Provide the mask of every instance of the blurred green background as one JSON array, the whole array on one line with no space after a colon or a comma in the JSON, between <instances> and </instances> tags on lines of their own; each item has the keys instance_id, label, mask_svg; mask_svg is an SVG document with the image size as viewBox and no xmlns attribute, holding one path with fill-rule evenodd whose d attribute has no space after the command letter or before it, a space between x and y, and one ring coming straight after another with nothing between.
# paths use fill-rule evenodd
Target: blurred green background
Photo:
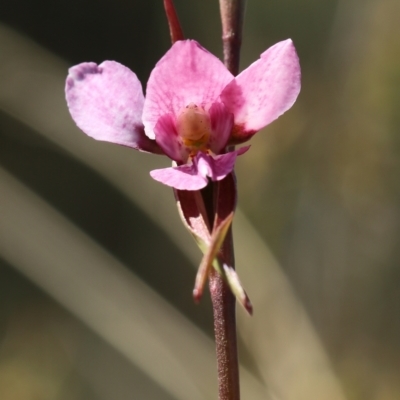
<instances>
[{"instance_id":1,"label":"blurred green background","mask_svg":"<svg viewBox=\"0 0 400 400\"><path fill-rule=\"evenodd\" d=\"M169 47L169 36L161 1L47 0L3 0L0 9L0 400L213 399L217 397L210 300L205 297L199 307L193 304L191 293L200 254L180 224L171 190L149 179L148 170L168 164L168 160L88 139L73 125L66 107L63 88L68 66L85 61L117 60L133 69L144 84L155 63ZM276 41L292 37L302 64L302 93L292 110L251 139L252 149L237 162L240 211L234 226L238 270L256 310L252 319L237 309L243 399L322 400L394 400L400 398L400 157L400 4L399 0L284 0L278 1L248 0L246 12L241 66L242 70ZM217 0L207 2L175 0L185 33L221 57L221 32Z\"/></svg>"}]
</instances>

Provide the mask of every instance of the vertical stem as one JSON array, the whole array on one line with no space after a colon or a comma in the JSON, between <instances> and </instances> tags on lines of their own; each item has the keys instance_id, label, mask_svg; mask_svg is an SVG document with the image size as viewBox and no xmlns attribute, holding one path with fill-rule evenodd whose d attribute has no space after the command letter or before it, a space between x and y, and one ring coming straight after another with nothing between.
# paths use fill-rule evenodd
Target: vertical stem
<instances>
[{"instance_id":1,"label":"vertical stem","mask_svg":"<svg viewBox=\"0 0 400 400\"><path fill-rule=\"evenodd\" d=\"M236 331L235 303L235 298L227 285L221 276L213 269L210 274L210 290L213 307L214 319L214 329L216 346L219 392L219 400L240 400L240 395L239 376ZM226 260L230 265L234 265L234 257L232 235L231 228L222 247L222 251Z\"/></svg>"},{"instance_id":2,"label":"vertical stem","mask_svg":"<svg viewBox=\"0 0 400 400\"><path fill-rule=\"evenodd\" d=\"M219 392L219 400L240 400L239 371L238 363L236 330L235 299L229 288L221 276L213 270L210 272L210 290L213 307L217 361ZM222 34L224 58L225 65L232 74L237 75L239 68L241 37L245 0L220 0L220 8L222 24ZM232 233L231 227L221 248L225 261L234 268L234 251ZM213 210L216 206L205 199L206 203L206 207L210 210L211 205ZM214 195L218 196L218 191L215 193L217 184L212 186L214 187Z\"/></svg>"},{"instance_id":3,"label":"vertical stem","mask_svg":"<svg viewBox=\"0 0 400 400\"><path fill-rule=\"evenodd\" d=\"M184 38L183 30L182 30L179 19L177 15L173 0L164 0L164 7L166 14L169 26L170 33L171 39L172 44L179 40L183 40Z\"/></svg>"},{"instance_id":4,"label":"vertical stem","mask_svg":"<svg viewBox=\"0 0 400 400\"><path fill-rule=\"evenodd\" d=\"M222 35L224 59L225 65L233 75L237 75L239 70L240 50L242 38L242 32L243 20L245 4L245 0L220 0L220 9L222 25Z\"/></svg>"}]
</instances>

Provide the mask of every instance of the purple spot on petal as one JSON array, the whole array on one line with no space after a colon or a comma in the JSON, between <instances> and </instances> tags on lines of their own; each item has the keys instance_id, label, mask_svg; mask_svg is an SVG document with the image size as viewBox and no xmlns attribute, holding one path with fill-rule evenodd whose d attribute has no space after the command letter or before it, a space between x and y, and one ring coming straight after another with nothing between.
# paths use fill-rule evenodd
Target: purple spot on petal
<instances>
[{"instance_id":1,"label":"purple spot on petal","mask_svg":"<svg viewBox=\"0 0 400 400\"><path fill-rule=\"evenodd\" d=\"M74 79L72 77L68 77L66 81L66 87L67 89L71 89L74 85Z\"/></svg>"},{"instance_id":2,"label":"purple spot on petal","mask_svg":"<svg viewBox=\"0 0 400 400\"><path fill-rule=\"evenodd\" d=\"M73 79L77 81L81 81L84 80L87 75L92 74L97 74L102 73L102 68L98 67L97 64L93 63L85 63L78 65L69 69L69 76Z\"/></svg>"}]
</instances>

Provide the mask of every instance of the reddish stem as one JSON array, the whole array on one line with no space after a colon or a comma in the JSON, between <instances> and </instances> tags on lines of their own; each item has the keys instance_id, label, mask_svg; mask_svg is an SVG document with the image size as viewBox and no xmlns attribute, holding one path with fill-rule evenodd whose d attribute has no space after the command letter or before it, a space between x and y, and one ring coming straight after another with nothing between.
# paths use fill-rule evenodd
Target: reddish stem
<instances>
[{"instance_id":1,"label":"reddish stem","mask_svg":"<svg viewBox=\"0 0 400 400\"><path fill-rule=\"evenodd\" d=\"M212 270L209 279L209 285L213 307L214 319L214 329L216 345L217 364L219 389L219 400L240 400L239 376L236 331L235 304L235 300L234 296L221 276L214 270ZM231 228L222 247L222 251L230 265L234 266L234 258L232 235Z\"/></svg>"},{"instance_id":2,"label":"reddish stem","mask_svg":"<svg viewBox=\"0 0 400 400\"><path fill-rule=\"evenodd\" d=\"M173 0L164 0L164 6L169 26L170 33L171 39L172 44L179 40L183 40L184 38L183 30L182 29L173 2Z\"/></svg>"},{"instance_id":3,"label":"reddish stem","mask_svg":"<svg viewBox=\"0 0 400 400\"><path fill-rule=\"evenodd\" d=\"M213 270L210 272L210 288L214 317L214 329L216 345L217 362L219 389L219 400L240 400L239 371L237 349L235 302L235 298L227 285L221 276ZM245 0L220 0L220 8L222 24L222 36L225 65L233 75L237 75L239 70L239 65L242 27ZM234 268L234 251L232 233L232 229L230 229L221 248L225 260ZM205 199L206 205L209 211L211 205L214 210L216 206ZM219 193L214 190L214 194L218 199Z\"/></svg>"},{"instance_id":4,"label":"reddish stem","mask_svg":"<svg viewBox=\"0 0 400 400\"><path fill-rule=\"evenodd\" d=\"M225 66L228 68L233 75L237 75L239 71L240 51L242 39L242 32L243 20L245 4L245 0L220 0L220 9L222 25L222 35L224 59Z\"/></svg>"}]
</instances>

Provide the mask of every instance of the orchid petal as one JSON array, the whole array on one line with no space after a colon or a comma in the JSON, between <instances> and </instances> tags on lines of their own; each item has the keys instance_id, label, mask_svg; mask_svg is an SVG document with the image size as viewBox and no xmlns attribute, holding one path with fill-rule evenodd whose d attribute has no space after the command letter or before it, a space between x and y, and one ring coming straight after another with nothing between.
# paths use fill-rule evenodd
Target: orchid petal
<instances>
[{"instance_id":1,"label":"orchid petal","mask_svg":"<svg viewBox=\"0 0 400 400\"><path fill-rule=\"evenodd\" d=\"M199 190L205 187L208 182L207 178L199 174L195 165L193 164L190 165L186 164L181 166L154 170L150 172L151 177L157 181L174 188L180 190Z\"/></svg>"},{"instance_id":2,"label":"orchid petal","mask_svg":"<svg viewBox=\"0 0 400 400\"><path fill-rule=\"evenodd\" d=\"M177 132L176 126L176 122L175 117L171 114L166 114L159 118L158 122L155 128L156 136L156 141L160 147L164 150L165 154L173 160L177 162L183 163L187 161L189 154L189 150L183 146Z\"/></svg>"},{"instance_id":3,"label":"orchid petal","mask_svg":"<svg viewBox=\"0 0 400 400\"><path fill-rule=\"evenodd\" d=\"M288 39L271 47L262 54L260 59L253 63L230 83L221 94L221 98L228 110L234 114L234 122L235 126L231 142L239 143L248 139L255 133L276 119L291 107L295 101L300 91L300 67L298 57L292 41Z\"/></svg>"},{"instance_id":4,"label":"orchid petal","mask_svg":"<svg viewBox=\"0 0 400 400\"><path fill-rule=\"evenodd\" d=\"M229 139L232 130L233 124L233 114L227 111L225 107L222 103L218 102L210 106L209 112L211 123L210 149L213 153L218 154L225 148Z\"/></svg>"},{"instance_id":5,"label":"orchid petal","mask_svg":"<svg viewBox=\"0 0 400 400\"><path fill-rule=\"evenodd\" d=\"M218 155L213 158L209 156L207 160L210 166L211 172L213 173L209 175L213 181L217 181L221 180L226 177L229 173L233 171L235 163L237 156L245 153L251 146L246 146L231 152L224 154ZM202 162L204 162L205 158L203 155L201 158ZM199 159L199 170L201 161Z\"/></svg>"},{"instance_id":6,"label":"orchid petal","mask_svg":"<svg viewBox=\"0 0 400 400\"><path fill-rule=\"evenodd\" d=\"M95 139L132 147L139 150L155 152L160 152L156 143L145 136L141 119L143 109L144 99L141 85L135 74L126 67L114 61L106 61L99 65L92 63L83 63L70 68L66 83L66 97L70 113L77 125L89 136Z\"/></svg>"},{"instance_id":7,"label":"orchid petal","mask_svg":"<svg viewBox=\"0 0 400 400\"><path fill-rule=\"evenodd\" d=\"M160 117L166 114L178 115L181 109L191 103L203 106L210 103L214 103L219 99L219 95L227 84L232 81L233 77L220 60L202 47L195 41L191 40L177 41L157 64L151 74L147 86L143 115L143 121L146 133L152 140L155 136L154 129Z\"/></svg>"},{"instance_id":8,"label":"orchid petal","mask_svg":"<svg viewBox=\"0 0 400 400\"><path fill-rule=\"evenodd\" d=\"M200 151L193 160L193 164L185 164L180 166L155 170L150 172L152 178L166 185L179 190L199 190L205 187L208 182L208 177L215 181L219 181L226 177L233 169L237 156L246 152L250 146L246 146L235 151L225 154L213 157Z\"/></svg>"}]
</instances>

